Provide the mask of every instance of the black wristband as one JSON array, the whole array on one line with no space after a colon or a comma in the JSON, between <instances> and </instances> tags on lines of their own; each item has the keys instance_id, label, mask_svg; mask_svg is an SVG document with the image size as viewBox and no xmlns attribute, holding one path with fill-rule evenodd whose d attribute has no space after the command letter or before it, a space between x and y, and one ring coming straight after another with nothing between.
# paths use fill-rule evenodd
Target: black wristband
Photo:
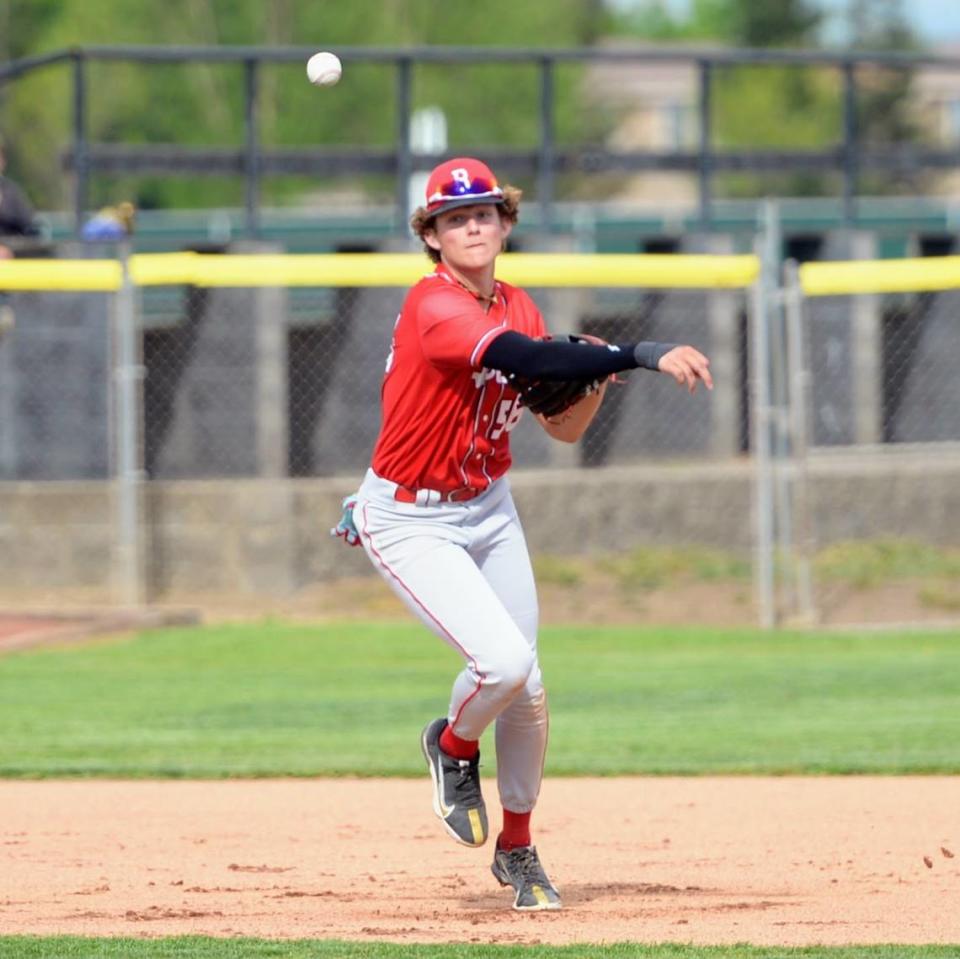
<instances>
[{"instance_id":1,"label":"black wristband","mask_svg":"<svg viewBox=\"0 0 960 959\"><path fill-rule=\"evenodd\" d=\"M677 346L677 344L652 341L642 341L634 344L633 355L638 367L654 370L658 370L658 365L661 358Z\"/></svg>"}]
</instances>

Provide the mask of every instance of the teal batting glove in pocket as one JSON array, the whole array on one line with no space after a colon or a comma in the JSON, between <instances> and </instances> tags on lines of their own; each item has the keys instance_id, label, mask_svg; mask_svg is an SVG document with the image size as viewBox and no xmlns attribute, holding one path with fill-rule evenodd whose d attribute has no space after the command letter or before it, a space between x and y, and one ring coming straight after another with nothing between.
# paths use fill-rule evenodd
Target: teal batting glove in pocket
<instances>
[{"instance_id":1,"label":"teal batting glove in pocket","mask_svg":"<svg viewBox=\"0 0 960 959\"><path fill-rule=\"evenodd\" d=\"M353 494L344 498L342 502L342 514L338 524L329 531L331 535L344 539L347 545L356 546L361 542L353 518L353 511L356 504L356 496Z\"/></svg>"}]
</instances>

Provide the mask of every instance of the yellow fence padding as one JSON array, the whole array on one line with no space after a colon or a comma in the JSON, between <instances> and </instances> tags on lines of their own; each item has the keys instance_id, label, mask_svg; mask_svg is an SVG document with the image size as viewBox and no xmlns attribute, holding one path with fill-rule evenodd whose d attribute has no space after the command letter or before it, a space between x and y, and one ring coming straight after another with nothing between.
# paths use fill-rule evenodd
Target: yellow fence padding
<instances>
[{"instance_id":1,"label":"yellow fence padding","mask_svg":"<svg viewBox=\"0 0 960 959\"><path fill-rule=\"evenodd\" d=\"M130 279L137 286L180 285L219 287L303 286L310 287L406 287L433 270L430 261L422 254L282 254L229 255L186 253L136 254L129 259ZM746 288L756 280L760 263L754 255L612 254L530 254L505 254L498 259L497 276L506 282L534 287ZM807 296L933 291L960 288L960 256L885 260L817 262L803 264L799 270L802 289ZM80 260L18 259L0 261L0 291L115 291L122 285L121 261L102 259Z\"/></svg>"},{"instance_id":2,"label":"yellow fence padding","mask_svg":"<svg viewBox=\"0 0 960 959\"><path fill-rule=\"evenodd\" d=\"M422 254L304 254L282 255L215 255L188 253L180 254L134 256L131 261L131 274L135 284L150 285L178 282L204 286L406 287L433 270L431 262ZM676 288L747 287L757 276L758 262L755 256L563 254L504 254L498 261L497 276L507 282L528 286L555 287L607 286Z\"/></svg>"},{"instance_id":3,"label":"yellow fence padding","mask_svg":"<svg viewBox=\"0 0 960 959\"><path fill-rule=\"evenodd\" d=\"M310 287L407 287L434 269L431 263L423 254L284 254L228 255L188 253L136 254L129 259L130 280L137 286L190 285L205 287L305 286ZM742 288L752 285L760 268L756 257L751 255L728 256L653 254L504 254L498 261L497 276L508 283L537 287ZM0 290L117 290L123 280L120 262L108 260L0 260Z\"/></svg>"},{"instance_id":4,"label":"yellow fence padding","mask_svg":"<svg viewBox=\"0 0 960 959\"><path fill-rule=\"evenodd\" d=\"M807 296L819 296L882 293L934 291L960 288L960 256L859 261L812 262L801 265L799 271L801 287Z\"/></svg>"},{"instance_id":5,"label":"yellow fence padding","mask_svg":"<svg viewBox=\"0 0 960 959\"><path fill-rule=\"evenodd\" d=\"M413 254L209 254L184 253L180 254L141 254L131 258L130 267L132 280L139 285L189 284L202 287L276 287L295 286L324 287L409 286L421 276L431 270L429 261L425 257Z\"/></svg>"},{"instance_id":6,"label":"yellow fence padding","mask_svg":"<svg viewBox=\"0 0 960 959\"><path fill-rule=\"evenodd\" d=\"M507 282L530 287L613 287L669 288L741 288L751 286L759 273L759 259L752 255L620 254L532 254L507 254L498 259L497 276Z\"/></svg>"},{"instance_id":7,"label":"yellow fence padding","mask_svg":"<svg viewBox=\"0 0 960 959\"><path fill-rule=\"evenodd\" d=\"M0 290L11 291L115 291L120 288L122 280L122 268L119 260L94 260L14 259L0 261Z\"/></svg>"}]
</instances>

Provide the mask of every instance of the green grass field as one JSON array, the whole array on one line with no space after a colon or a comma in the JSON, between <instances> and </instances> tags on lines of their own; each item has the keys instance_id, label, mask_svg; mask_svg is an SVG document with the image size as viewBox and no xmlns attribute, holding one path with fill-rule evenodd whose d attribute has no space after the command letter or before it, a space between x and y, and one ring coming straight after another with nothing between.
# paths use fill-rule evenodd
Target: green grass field
<instances>
[{"instance_id":1,"label":"green grass field","mask_svg":"<svg viewBox=\"0 0 960 959\"><path fill-rule=\"evenodd\" d=\"M363 775L422 775L417 734L426 721L444 712L458 658L415 623L317 626L270 623L161 631L89 645L21 653L0 658L0 776L180 777ZM547 775L762 773L960 773L960 637L957 633L839 634L732 632L621 627L544 629L541 655L551 702L551 744Z\"/></svg>"},{"instance_id":2,"label":"green grass field","mask_svg":"<svg viewBox=\"0 0 960 959\"><path fill-rule=\"evenodd\" d=\"M352 943L310 940L280 942L251 939L216 939L201 937L185 937L144 940L125 938L93 940L76 937L0 937L0 959L168 959L292 959L455 959L462 956L471 959L956 959L960 952L953 946L868 946L833 948L815 947L773 949L741 945L725 947L698 947L672 944L644 945L626 943L597 946L446 946L405 946L377 943Z\"/></svg>"},{"instance_id":3,"label":"green grass field","mask_svg":"<svg viewBox=\"0 0 960 959\"><path fill-rule=\"evenodd\" d=\"M422 775L417 736L425 720L443 713L458 659L416 624L318 625L268 623L159 631L76 646L0 656L0 776L201 777L315 775ZM624 628L544 629L541 657L551 698L551 750L546 774L869 773L960 773L960 633L836 634ZM762 957L822 957L826 959L936 959L960 956L960 947L765 948L627 944L592 947L403 946L386 943L289 942L191 937L138 940L0 936L0 958L124 956L134 959L265 957L345 957L349 959L560 959L614 957L645 959L758 959Z\"/></svg>"}]
</instances>

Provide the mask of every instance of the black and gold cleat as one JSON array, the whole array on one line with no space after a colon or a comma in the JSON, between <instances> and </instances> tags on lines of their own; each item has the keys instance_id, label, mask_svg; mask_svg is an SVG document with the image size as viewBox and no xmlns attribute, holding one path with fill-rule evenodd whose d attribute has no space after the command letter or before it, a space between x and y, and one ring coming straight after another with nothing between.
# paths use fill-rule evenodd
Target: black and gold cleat
<instances>
[{"instance_id":1,"label":"black and gold cleat","mask_svg":"<svg viewBox=\"0 0 960 959\"><path fill-rule=\"evenodd\" d=\"M516 894L513 908L520 911L556 910L561 908L560 895L547 876L541 864L535 846L523 846L507 851L497 848L491 869L494 876L502 886L512 886Z\"/></svg>"},{"instance_id":2,"label":"black and gold cleat","mask_svg":"<svg viewBox=\"0 0 960 959\"><path fill-rule=\"evenodd\" d=\"M481 791L479 773L479 753L472 760L462 760L451 757L442 751L439 745L439 739L448 721L442 718L433 721L424 729L421 738L421 747L429 769L433 786L433 808L436 815L440 818L449 834L460 843L470 846L481 846L487 840L488 826L485 806Z\"/></svg>"}]
</instances>

